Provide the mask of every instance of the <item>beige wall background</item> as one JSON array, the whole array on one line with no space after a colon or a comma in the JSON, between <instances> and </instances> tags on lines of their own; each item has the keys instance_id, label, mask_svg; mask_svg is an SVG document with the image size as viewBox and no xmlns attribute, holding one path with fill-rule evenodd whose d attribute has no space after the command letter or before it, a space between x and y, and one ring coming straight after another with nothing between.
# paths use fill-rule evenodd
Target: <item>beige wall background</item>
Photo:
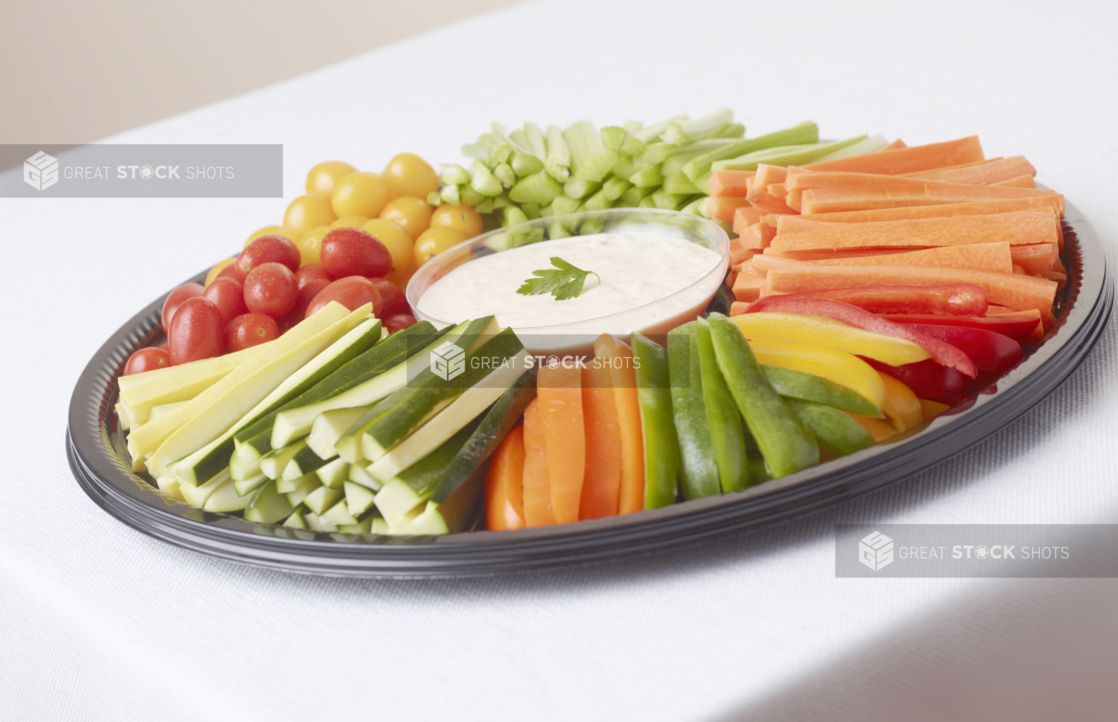
<instances>
[{"instance_id":1,"label":"beige wall background","mask_svg":"<svg viewBox=\"0 0 1118 722\"><path fill-rule=\"evenodd\" d=\"M385 2L374 0L176 0L4 0L0 36L0 143L82 144L280 81L453 22L513 4L519 0L426 0L422 2Z\"/></svg>"}]
</instances>

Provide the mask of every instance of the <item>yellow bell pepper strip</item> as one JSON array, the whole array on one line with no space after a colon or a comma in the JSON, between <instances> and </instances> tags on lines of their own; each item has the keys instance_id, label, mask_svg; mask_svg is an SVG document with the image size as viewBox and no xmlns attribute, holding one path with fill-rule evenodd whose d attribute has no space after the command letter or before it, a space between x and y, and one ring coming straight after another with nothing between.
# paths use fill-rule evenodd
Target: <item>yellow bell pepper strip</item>
<instances>
[{"instance_id":1,"label":"yellow bell pepper strip","mask_svg":"<svg viewBox=\"0 0 1118 722\"><path fill-rule=\"evenodd\" d=\"M924 421L930 421L949 409L949 405L940 402L924 399L919 399Z\"/></svg>"},{"instance_id":2,"label":"yellow bell pepper strip","mask_svg":"<svg viewBox=\"0 0 1118 722\"><path fill-rule=\"evenodd\" d=\"M792 410L784 399L779 396L767 380L747 342L735 325L728 317L715 313L708 318L718 365L750 432L757 443L767 466L773 477L778 478L819 464L819 448L813 432Z\"/></svg>"},{"instance_id":3,"label":"yellow bell pepper strip","mask_svg":"<svg viewBox=\"0 0 1118 722\"><path fill-rule=\"evenodd\" d=\"M878 372L885 386L886 392L886 402L883 410L887 418L899 433L923 423L923 412L919 400L913 391L900 381L882 372Z\"/></svg>"},{"instance_id":4,"label":"yellow bell pepper strip","mask_svg":"<svg viewBox=\"0 0 1118 722\"><path fill-rule=\"evenodd\" d=\"M882 420L876 419L850 412L842 411L863 426L871 435L875 443L880 443L894 436L899 432L890 424Z\"/></svg>"},{"instance_id":5,"label":"yellow bell pepper strip","mask_svg":"<svg viewBox=\"0 0 1118 722\"><path fill-rule=\"evenodd\" d=\"M765 366L773 366L800 371L829 380L859 394L871 402L876 408L884 410L886 399L886 390L879 374L864 361L847 352L820 346L782 341L756 340L748 343L759 363Z\"/></svg>"},{"instance_id":6,"label":"yellow bell pepper strip","mask_svg":"<svg viewBox=\"0 0 1118 722\"><path fill-rule=\"evenodd\" d=\"M734 316L733 320L748 340L788 341L832 348L879 361L894 366L917 362L930 358L928 352L916 343L905 339L886 336L849 325L840 321L822 316L779 312L760 312Z\"/></svg>"}]
</instances>

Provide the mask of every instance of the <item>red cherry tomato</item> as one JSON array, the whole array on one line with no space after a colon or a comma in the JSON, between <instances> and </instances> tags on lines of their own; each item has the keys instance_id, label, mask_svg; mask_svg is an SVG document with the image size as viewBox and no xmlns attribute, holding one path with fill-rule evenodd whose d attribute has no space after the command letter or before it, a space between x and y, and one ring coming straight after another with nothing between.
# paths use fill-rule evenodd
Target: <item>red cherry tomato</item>
<instances>
[{"instance_id":1,"label":"red cherry tomato","mask_svg":"<svg viewBox=\"0 0 1118 722\"><path fill-rule=\"evenodd\" d=\"M309 317L327 305L332 301L336 301L351 311L355 310L367 303L371 303L373 307L373 315L379 317L382 307L382 300L376 287L368 279L358 276L350 276L333 282L317 294L308 307L305 317Z\"/></svg>"},{"instance_id":2,"label":"red cherry tomato","mask_svg":"<svg viewBox=\"0 0 1118 722\"><path fill-rule=\"evenodd\" d=\"M230 278L237 281L239 283L243 283L244 277L240 275L235 263L231 263L222 268L215 276L215 280L222 278Z\"/></svg>"},{"instance_id":3,"label":"red cherry tomato","mask_svg":"<svg viewBox=\"0 0 1118 722\"><path fill-rule=\"evenodd\" d=\"M217 278L207 287L203 296L215 304L220 312L225 324L237 316L249 312L245 303L243 284L232 277Z\"/></svg>"},{"instance_id":4,"label":"red cherry tomato","mask_svg":"<svg viewBox=\"0 0 1118 722\"><path fill-rule=\"evenodd\" d=\"M136 351L128 359L123 372L125 376L171 366L168 352L160 348L144 348Z\"/></svg>"},{"instance_id":5,"label":"red cherry tomato","mask_svg":"<svg viewBox=\"0 0 1118 722\"><path fill-rule=\"evenodd\" d=\"M326 234L321 243L321 257L323 269L339 278L349 276L362 276L368 278L383 277L393 269L391 256L386 248L381 242L365 231L355 228L337 228Z\"/></svg>"},{"instance_id":6,"label":"red cherry tomato","mask_svg":"<svg viewBox=\"0 0 1118 722\"><path fill-rule=\"evenodd\" d=\"M165 334L169 331L171 320L175 312L183 302L190 298L197 297L203 295L205 289L201 284L193 283L188 283L175 288L168 296L162 308L162 316L161 321Z\"/></svg>"},{"instance_id":7,"label":"red cherry tomato","mask_svg":"<svg viewBox=\"0 0 1118 722\"><path fill-rule=\"evenodd\" d=\"M168 352L169 354L169 343L170 342L166 341L164 343L157 347L160 349Z\"/></svg>"},{"instance_id":8,"label":"red cherry tomato","mask_svg":"<svg viewBox=\"0 0 1118 722\"><path fill-rule=\"evenodd\" d=\"M189 298L179 306L172 319L169 333L170 359L172 365L176 365L202 359L220 356L224 349L223 324L220 312L214 303L203 297Z\"/></svg>"},{"instance_id":9,"label":"red cherry tomato","mask_svg":"<svg viewBox=\"0 0 1118 722\"><path fill-rule=\"evenodd\" d=\"M306 280L298 292L296 303L290 311L277 321L282 334L305 318L307 309L317 294L330 285L331 281L321 278L312 278Z\"/></svg>"},{"instance_id":10,"label":"red cherry tomato","mask_svg":"<svg viewBox=\"0 0 1118 722\"><path fill-rule=\"evenodd\" d=\"M275 235L266 235L255 239L244 248L234 264L237 268L240 280L244 281L250 272L257 267L267 263L279 263L285 266L293 273L298 270L301 262L300 252L293 242L283 236Z\"/></svg>"},{"instance_id":11,"label":"red cherry tomato","mask_svg":"<svg viewBox=\"0 0 1118 722\"><path fill-rule=\"evenodd\" d=\"M384 327L392 334L416 324L417 320L411 314L399 314L385 318L383 322Z\"/></svg>"},{"instance_id":12,"label":"red cherry tomato","mask_svg":"<svg viewBox=\"0 0 1118 722\"><path fill-rule=\"evenodd\" d=\"M309 280L324 280L328 283L334 281L335 277L324 269L321 265L315 264L309 264L301 266L295 274L298 289L301 291Z\"/></svg>"},{"instance_id":13,"label":"red cherry tomato","mask_svg":"<svg viewBox=\"0 0 1118 722\"><path fill-rule=\"evenodd\" d=\"M285 265L275 262L269 262L253 268L245 279L244 290L244 300L248 310L253 313L262 313L279 319L293 308L297 300L297 284L293 273Z\"/></svg>"},{"instance_id":14,"label":"red cherry tomato","mask_svg":"<svg viewBox=\"0 0 1118 722\"><path fill-rule=\"evenodd\" d=\"M395 283L383 278L371 279L371 281L381 295L382 301L382 311L377 316L383 318L403 314L410 314L411 310L404 293Z\"/></svg>"},{"instance_id":15,"label":"red cherry tomato","mask_svg":"<svg viewBox=\"0 0 1118 722\"><path fill-rule=\"evenodd\" d=\"M224 333L226 347L230 352L242 350L278 338L280 334L277 322L269 316L258 313L244 313L231 320L225 328Z\"/></svg>"}]
</instances>

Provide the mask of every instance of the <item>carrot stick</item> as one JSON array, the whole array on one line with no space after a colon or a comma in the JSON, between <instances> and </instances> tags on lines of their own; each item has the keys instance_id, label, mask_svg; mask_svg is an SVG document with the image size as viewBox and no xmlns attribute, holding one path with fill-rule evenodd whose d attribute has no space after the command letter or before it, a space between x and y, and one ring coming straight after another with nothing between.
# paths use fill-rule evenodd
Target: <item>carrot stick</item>
<instances>
[{"instance_id":1,"label":"carrot stick","mask_svg":"<svg viewBox=\"0 0 1118 722\"><path fill-rule=\"evenodd\" d=\"M743 314L748 307L750 302L735 301L731 303L731 316Z\"/></svg>"},{"instance_id":2,"label":"carrot stick","mask_svg":"<svg viewBox=\"0 0 1118 722\"><path fill-rule=\"evenodd\" d=\"M755 250L761 250L765 248L763 236L760 223L755 223L743 228L739 235L739 239L744 249Z\"/></svg>"},{"instance_id":3,"label":"carrot stick","mask_svg":"<svg viewBox=\"0 0 1118 722\"><path fill-rule=\"evenodd\" d=\"M889 252L879 255L867 251L862 255L834 258L822 258L798 261L767 253L757 254L752 258L751 269L755 275L765 276L771 268L786 267L790 264L801 263L823 266L883 265L952 267L1008 273L1012 270L1012 246L1005 242L956 246L947 246L914 251Z\"/></svg>"},{"instance_id":4,"label":"carrot stick","mask_svg":"<svg viewBox=\"0 0 1118 722\"><path fill-rule=\"evenodd\" d=\"M806 265L793 268L775 268L768 271L765 282L769 292L794 293L902 283L906 285L935 285L957 283L973 283L986 289L989 303L1006 306L1017 310L1038 309L1042 315L1050 314L1057 286L1055 282L1030 276L953 268L886 266L811 266Z\"/></svg>"},{"instance_id":5,"label":"carrot stick","mask_svg":"<svg viewBox=\"0 0 1118 722\"><path fill-rule=\"evenodd\" d=\"M531 401L525 410L523 429L525 456L523 471L523 502L526 525L530 528L556 524L550 487L548 458L544 425L538 397Z\"/></svg>"},{"instance_id":6,"label":"carrot stick","mask_svg":"<svg viewBox=\"0 0 1118 722\"><path fill-rule=\"evenodd\" d=\"M908 147L902 139L897 139L886 146L879 152L886 151L894 150Z\"/></svg>"},{"instance_id":7,"label":"carrot stick","mask_svg":"<svg viewBox=\"0 0 1118 722\"><path fill-rule=\"evenodd\" d=\"M993 186L1004 187L1012 187L1037 189L1037 187L1033 176L1025 174L1001 181L989 184Z\"/></svg>"},{"instance_id":8,"label":"carrot stick","mask_svg":"<svg viewBox=\"0 0 1118 722\"><path fill-rule=\"evenodd\" d=\"M918 205L930 205L967 203L1015 198L1054 196L1061 218L1064 211L1063 196L1052 191L994 186L973 186L925 181L917 181L921 185L867 185L804 190L800 207L804 214L809 214L889 208Z\"/></svg>"},{"instance_id":9,"label":"carrot stick","mask_svg":"<svg viewBox=\"0 0 1118 722\"><path fill-rule=\"evenodd\" d=\"M1026 175L1031 178L1036 175L1036 169L1022 155L960 168L933 170L911 175L909 177L930 180L977 185L989 185Z\"/></svg>"},{"instance_id":10,"label":"carrot stick","mask_svg":"<svg viewBox=\"0 0 1118 722\"><path fill-rule=\"evenodd\" d=\"M709 195L715 197L745 197L747 193L746 180L755 176L757 171L720 170L712 173L708 183Z\"/></svg>"},{"instance_id":11,"label":"carrot stick","mask_svg":"<svg viewBox=\"0 0 1118 722\"><path fill-rule=\"evenodd\" d=\"M997 242L1007 242L1014 244L1055 243L1058 237L1056 219L1050 214L1025 211L982 216L967 216L837 224L807 220L790 216L778 220L778 232L770 246L777 251L853 248L915 248Z\"/></svg>"},{"instance_id":12,"label":"carrot stick","mask_svg":"<svg viewBox=\"0 0 1118 722\"><path fill-rule=\"evenodd\" d=\"M897 174L901 177L915 177L923 175L925 173L959 169L964 168L968 168L995 162L1004 159L999 157L976 161L940 168L911 172L909 173Z\"/></svg>"},{"instance_id":13,"label":"carrot stick","mask_svg":"<svg viewBox=\"0 0 1118 722\"><path fill-rule=\"evenodd\" d=\"M787 167L775 166L763 163L758 165L754 182L755 187L759 189L766 189L771 184L784 182L787 174Z\"/></svg>"},{"instance_id":14,"label":"carrot stick","mask_svg":"<svg viewBox=\"0 0 1118 722\"><path fill-rule=\"evenodd\" d=\"M617 515L622 471L622 445L617 407L609 367L591 362L582 371L582 402L585 424L586 464L579 513L579 519L591 519Z\"/></svg>"},{"instance_id":15,"label":"carrot stick","mask_svg":"<svg viewBox=\"0 0 1118 722\"><path fill-rule=\"evenodd\" d=\"M750 202L745 197L710 197L707 203L707 212L714 218L728 222L733 221L735 211L740 208L750 206Z\"/></svg>"},{"instance_id":16,"label":"carrot stick","mask_svg":"<svg viewBox=\"0 0 1118 722\"><path fill-rule=\"evenodd\" d=\"M765 281L764 277L750 273L740 272L736 278L732 290L735 297L738 301L749 302L757 300L761 294L762 287Z\"/></svg>"},{"instance_id":17,"label":"carrot stick","mask_svg":"<svg viewBox=\"0 0 1118 722\"><path fill-rule=\"evenodd\" d=\"M1013 264L1020 266L1030 275L1039 275L1053 270L1058 260L1057 243L1011 246L1010 252Z\"/></svg>"},{"instance_id":18,"label":"carrot stick","mask_svg":"<svg viewBox=\"0 0 1118 722\"><path fill-rule=\"evenodd\" d=\"M775 183L769 185L766 189L768 193L776 198L783 200L787 203L787 194L788 192L785 183Z\"/></svg>"},{"instance_id":19,"label":"carrot stick","mask_svg":"<svg viewBox=\"0 0 1118 722\"><path fill-rule=\"evenodd\" d=\"M540 368L537 383L539 407L543 422L547 452L549 485L556 522L560 524L578 521L586 459L585 432L581 385L581 370L571 363L570 367L560 365L553 367L545 365Z\"/></svg>"},{"instance_id":20,"label":"carrot stick","mask_svg":"<svg viewBox=\"0 0 1118 722\"><path fill-rule=\"evenodd\" d=\"M983 160L984 155L977 135L957 140L893 150L883 150L878 152L809 164L807 168L813 170L834 170L877 173L892 175L938 168Z\"/></svg>"},{"instance_id":21,"label":"carrot stick","mask_svg":"<svg viewBox=\"0 0 1118 722\"><path fill-rule=\"evenodd\" d=\"M737 208L734 212L733 219L733 231L740 235L743 229L750 225L758 222L762 216L762 211L750 205Z\"/></svg>"},{"instance_id":22,"label":"carrot stick","mask_svg":"<svg viewBox=\"0 0 1118 722\"><path fill-rule=\"evenodd\" d=\"M730 242L729 249L730 263L732 267L738 267L743 261L747 260L760 251L746 248L741 239L735 239Z\"/></svg>"},{"instance_id":23,"label":"carrot stick","mask_svg":"<svg viewBox=\"0 0 1118 722\"><path fill-rule=\"evenodd\" d=\"M816 221L850 223L919 218L948 217L962 215L988 215L1007 212L1031 210L1049 210L1058 217L1059 205L1054 195L950 204L913 206L812 214L803 214L801 218Z\"/></svg>"},{"instance_id":24,"label":"carrot stick","mask_svg":"<svg viewBox=\"0 0 1118 722\"><path fill-rule=\"evenodd\" d=\"M493 455L487 472L485 491L486 525L489 530L497 531L526 528L523 499L523 475L525 456L523 425L517 424L500 443Z\"/></svg>"},{"instance_id":25,"label":"carrot stick","mask_svg":"<svg viewBox=\"0 0 1118 722\"><path fill-rule=\"evenodd\" d=\"M596 358L608 360L614 396L616 402L621 443L622 463L618 507L618 514L626 514L644 510L645 471L643 441L634 365L631 348L608 334L602 334L594 344Z\"/></svg>"},{"instance_id":26,"label":"carrot stick","mask_svg":"<svg viewBox=\"0 0 1118 722\"><path fill-rule=\"evenodd\" d=\"M965 183L892 176L877 174L846 172L816 172L793 167L789 172L785 185L788 191L786 201L791 208L802 212L802 194L809 190L815 191L817 198L823 190L835 190L849 193L864 190L896 189L900 193L912 194L934 190L942 192L952 192L965 198L971 196L978 198L1018 197L1022 195L1039 195L1053 192L1034 189L1029 194L1028 189L1012 189ZM910 205L927 205L927 203L915 203Z\"/></svg>"}]
</instances>

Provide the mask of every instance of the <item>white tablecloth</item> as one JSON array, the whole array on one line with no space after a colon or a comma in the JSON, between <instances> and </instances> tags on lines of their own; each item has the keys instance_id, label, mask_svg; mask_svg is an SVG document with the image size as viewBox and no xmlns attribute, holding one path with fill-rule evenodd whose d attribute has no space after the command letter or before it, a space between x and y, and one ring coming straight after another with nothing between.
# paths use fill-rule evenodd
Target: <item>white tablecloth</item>
<instances>
[{"instance_id":1,"label":"white tablecloth","mask_svg":"<svg viewBox=\"0 0 1118 722\"><path fill-rule=\"evenodd\" d=\"M1040 666L1036 685L1018 669L1025 659L1054 665L1075 636L1054 625L1070 611L1099 623L1082 643L1112 638L1103 603L1116 595L1112 581L835 580L832 525L839 522L1093 522L1118 520L1114 441L1118 436L1118 335L1110 328L1091 358L1057 391L1018 421L956 458L873 495L783 525L655 557L587 568L460 581L349 581L285 575L218 561L150 539L106 515L85 496L68 471L62 444L70 393L90 354L135 311L189 275L236 250L252 229L282 220L282 200L0 200L0 224L6 267L0 291L4 300L2 487L7 510L0 525L0 720L386 719L689 720L755 715L765 719L962 719L948 710L969 692L990 700L1068 697L1070 689ZM603 124L732 106L753 135L814 118L828 138L874 131L915 144L979 133L989 156L1027 154L1045 183L1066 193L1108 243L1118 238L1115 13L1106 5L761 3L563 2L533 2L452 26L302 77L113 138L117 143L271 142L284 144L286 200L301 192L304 174L317 161L337 157L374 171L403 149L448 163L492 121L567 123L586 117Z\"/></svg>"}]
</instances>

